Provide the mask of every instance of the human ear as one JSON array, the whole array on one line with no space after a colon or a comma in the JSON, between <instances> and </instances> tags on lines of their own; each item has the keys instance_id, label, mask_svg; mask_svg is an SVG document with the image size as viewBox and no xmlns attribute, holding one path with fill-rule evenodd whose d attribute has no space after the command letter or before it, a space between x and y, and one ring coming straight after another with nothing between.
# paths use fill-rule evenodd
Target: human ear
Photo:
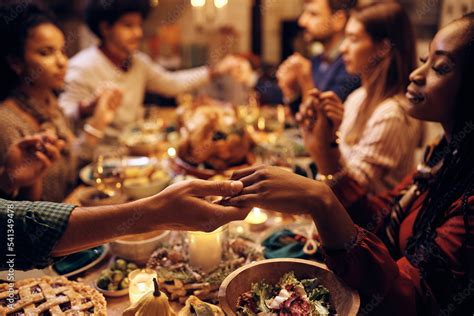
<instances>
[{"instance_id":1,"label":"human ear","mask_svg":"<svg viewBox=\"0 0 474 316\"><path fill-rule=\"evenodd\" d=\"M390 55L390 54L392 50L392 44L390 40L388 39L383 39L382 41L376 44L376 46L377 56L382 59L383 59Z\"/></svg>"}]
</instances>

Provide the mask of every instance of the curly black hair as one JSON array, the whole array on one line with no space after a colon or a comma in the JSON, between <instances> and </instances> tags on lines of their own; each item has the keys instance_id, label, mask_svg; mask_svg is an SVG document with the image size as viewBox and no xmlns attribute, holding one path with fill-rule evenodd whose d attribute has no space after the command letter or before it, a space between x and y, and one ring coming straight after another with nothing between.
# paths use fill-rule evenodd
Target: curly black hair
<instances>
[{"instance_id":1,"label":"curly black hair","mask_svg":"<svg viewBox=\"0 0 474 316\"><path fill-rule=\"evenodd\" d=\"M16 73L12 69L10 64L12 59L17 59L22 60L24 56L25 46L30 30L42 24L52 24L61 29L60 25L52 13L37 2L20 0L14 1L4 1L0 6L0 37L4 43L0 48L0 100L4 100L11 92L15 88L19 85L20 79Z\"/></svg>"},{"instance_id":2,"label":"curly black hair","mask_svg":"<svg viewBox=\"0 0 474 316\"><path fill-rule=\"evenodd\" d=\"M99 39L103 39L100 29L100 25L102 22L106 22L110 25L112 25L124 15L128 13L139 13L144 20L148 15L150 11L150 0L88 0L85 7L85 20L89 28Z\"/></svg>"}]
</instances>

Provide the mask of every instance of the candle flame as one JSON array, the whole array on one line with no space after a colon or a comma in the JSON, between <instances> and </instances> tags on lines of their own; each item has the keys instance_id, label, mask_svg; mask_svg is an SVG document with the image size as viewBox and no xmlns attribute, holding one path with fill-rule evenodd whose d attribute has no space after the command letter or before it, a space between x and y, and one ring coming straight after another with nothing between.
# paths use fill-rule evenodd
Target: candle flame
<instances>
[{"instance_id":1,"label":"candle flame","mask_svg":"<svg viewBox=\"0 0 474 316\"><path fill-rule=\"evenodd\" d=\"M257 125L258 129L262 131L265 130L265 118L263 117L259 117L258 120Z\"/></svg>"},{"instance_id":2,"label":"candle flame","mask_svg":"<svg viewBox=\"0 0 474 316\"><path fill-rule=\"evenodd\" d=\"M256 217L259 217L261 214L261 209L259 208L254 207L252 211Z\"/></svg>"}]
</instances>

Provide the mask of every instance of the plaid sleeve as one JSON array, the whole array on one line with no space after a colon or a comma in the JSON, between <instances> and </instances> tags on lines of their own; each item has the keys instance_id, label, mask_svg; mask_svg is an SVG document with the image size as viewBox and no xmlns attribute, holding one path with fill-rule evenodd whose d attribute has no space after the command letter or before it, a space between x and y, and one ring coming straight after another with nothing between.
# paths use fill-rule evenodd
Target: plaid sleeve
<instances>
[{"instance_id":1,"label":"plaid sleeve","mask_svg":"<svg viewBox=\"0 0 474 316\"><path fill-rule=\"evenodd\" d=\"M2 238L5 238L0 247L6 255L4 260L0 263L0 270L9 269L13 258L15 270L25 270L37 268L43 268L51 264L56 260L50 256L54 247L65 231L71 213L75 207L74 205L62 204L47 202L29 202L25 201L19 202L0 199L0 214Z\"/></svg>"}]
</instances>

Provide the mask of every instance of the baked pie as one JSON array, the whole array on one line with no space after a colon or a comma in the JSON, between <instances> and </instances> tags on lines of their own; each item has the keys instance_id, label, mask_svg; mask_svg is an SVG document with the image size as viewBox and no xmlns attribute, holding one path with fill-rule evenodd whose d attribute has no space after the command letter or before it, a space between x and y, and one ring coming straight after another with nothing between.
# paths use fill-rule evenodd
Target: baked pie
<instances>
[{"instance_id":1,"label":"baked pie","mask_svg":"<svg viewBox=\"0 0 474 316\"><path fill-rule=\"evenodd\" d=\"M9 288L9 284L0 284L0 316L40 316L73 315L77 316L90 315L104 316L107 314L106 309L106 302L103 296L98 292L87 285L76 282L70 281L63 277L46 277L28 279L22 280L15 283L13 293Z\"/></svg>"}]
</instances>

